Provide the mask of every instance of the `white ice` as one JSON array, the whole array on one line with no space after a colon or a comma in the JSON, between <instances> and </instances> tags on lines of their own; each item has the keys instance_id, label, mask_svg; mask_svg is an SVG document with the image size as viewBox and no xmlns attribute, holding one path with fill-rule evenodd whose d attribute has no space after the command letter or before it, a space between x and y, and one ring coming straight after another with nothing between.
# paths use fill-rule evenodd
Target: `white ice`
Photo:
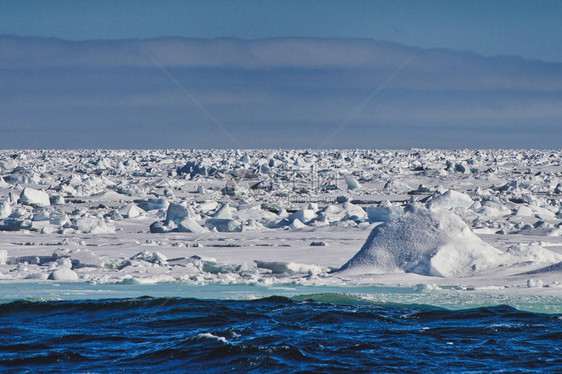
<instances>
[{"instance_id":1,"label":"white ice","mask_svg":"<svg viewBox=\"0 0 562 374\"><path fill-rule=\"evenodd\" d=\"M230 150L95 150L73 151L39 150L18 151L0 150L0 263L0 278L4 282L88 282L92 284L175 282L185 284L278 284L323 285L379 284L415 286L422 290L450 287L469 290L498 288L525 292L560 293L562 277L561 261L562 245L562 152L558 150L347 150L252 150L241 152Z\"/></svg>"}]
</instances>

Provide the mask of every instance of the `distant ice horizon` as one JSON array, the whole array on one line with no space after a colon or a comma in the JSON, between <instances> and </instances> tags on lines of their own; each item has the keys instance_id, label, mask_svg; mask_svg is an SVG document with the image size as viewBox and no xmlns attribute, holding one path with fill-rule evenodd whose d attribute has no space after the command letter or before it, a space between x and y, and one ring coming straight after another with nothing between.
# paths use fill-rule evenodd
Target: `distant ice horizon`
<instances>
[{"instance_id":1,"label":"distant ice horizon","mask_svg":"<svg viewBox=\"0 0 562 374\"><path fill-rule=\"evenodd\" d=\"M90 148L119 149L181 149L185 148L250 149L310 148L385 149L431 148L454 149L522 148L557 149L562 143L562 64L507 56L486 57L467 51L410 47L393 42L354 38L278 38L251 40L231 38L201 39L178 37L162 37L146 39L69 41L55 38L0 36L0 130L4 135L0 140L0 149L77 149Z\"/></svg>"}]
</instances>

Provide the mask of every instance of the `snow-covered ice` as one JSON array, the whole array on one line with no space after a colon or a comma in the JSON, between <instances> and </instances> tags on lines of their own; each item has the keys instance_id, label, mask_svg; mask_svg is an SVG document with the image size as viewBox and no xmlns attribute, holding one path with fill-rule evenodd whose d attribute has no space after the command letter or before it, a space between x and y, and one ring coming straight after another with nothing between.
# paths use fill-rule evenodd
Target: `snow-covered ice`
<instances>
[{"instance_id":1,"label":"snow-covered ice","mask_svg":"<svg viewBox=\"0 0 562 374\"><path fill-rule=\"evenodd\" d=\"M0 151L0 242L0 278L4 282L40 282L141 283L176 282L192 284L274 284L331 285L372 284L409 285L424 292L449 286L468 290L495 287L516 289L522 292L561 292L562 274L562 152L558 150L388 150L102 150L60 151L54 150Z\"/></svg>"},{"instance_id":2,"label":"snow-covered ice","mask_svg":"<svg viewBox=\"0 0 562 374\"><path fill-rule=\"evenodd\" d=\"M483 241L470 231L468 225L452 212L444 210L431 210L422 206L408 205L403 216L393 221L376 226L359 252L339 270L345 273L370 273L379 274L401 272L409 272L424 275L443 277L454 277L471 275L477 272L499 266L501 262L501 252Z\"/></svg>"}]
</instances>

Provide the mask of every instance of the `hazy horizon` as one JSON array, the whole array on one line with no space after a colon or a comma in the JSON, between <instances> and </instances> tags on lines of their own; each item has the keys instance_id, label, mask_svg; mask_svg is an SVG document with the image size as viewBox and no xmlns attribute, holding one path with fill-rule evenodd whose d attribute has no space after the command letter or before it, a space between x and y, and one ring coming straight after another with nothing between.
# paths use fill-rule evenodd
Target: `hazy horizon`
<instances>
[{"instance_id":1,"label":"hazy horizon","mask_svg":"<svg viewBox=\"0 0 562 374\"><path fill-rule=\"evenodd\" d=\"M409 148L555 148L562 143L562 64L527 60L516 57L484 57L477 54L439 49L422 49L382 41L333 38L283 38L248 41L236 39L197 39L169 38L78 42L53 39L0 36L0 49L5 57L0 61L2 128L4 134L0 146L6 148Z\"/></svg>"}]
</instances>

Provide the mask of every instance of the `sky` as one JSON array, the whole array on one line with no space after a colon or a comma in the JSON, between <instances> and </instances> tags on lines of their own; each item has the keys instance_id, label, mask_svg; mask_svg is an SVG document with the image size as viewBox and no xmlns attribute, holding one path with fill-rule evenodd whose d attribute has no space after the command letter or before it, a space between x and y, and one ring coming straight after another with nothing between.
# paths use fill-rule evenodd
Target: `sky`
<instances>
[{"instance_id":1,"label":"sky","mask_svg":"<svg viewBox=\"0 0 562 374\"><path fill-rule=\"evenodd\" d=\"M555 0L432 0L424 1L408 0L354 0L282 0L278 1L256 0L163 0L159 1L135 0L98 0L94 1L76 0L1 0L0 5L0 34L26 36L55 37L70 40L144 38L168 36L180 36L194 38L234 37L244 39L256 39L282 37L363 38L392 41L403 44L425 48L442 48L471 51L483 55L517 55L527 58L562 62L562 2Z\"/></svg>"},{"instance_id":2,"label":"sky","mask_svg":"<svg viewBox=\"0 0 562 374\"><path fill-rule=\"evenodd\" d=\"M562 1L291 1L122 1L2 0L0 8L0 148L424 148L559 148L562 143L562 39Z\"/></svg>"}]
</instances>

